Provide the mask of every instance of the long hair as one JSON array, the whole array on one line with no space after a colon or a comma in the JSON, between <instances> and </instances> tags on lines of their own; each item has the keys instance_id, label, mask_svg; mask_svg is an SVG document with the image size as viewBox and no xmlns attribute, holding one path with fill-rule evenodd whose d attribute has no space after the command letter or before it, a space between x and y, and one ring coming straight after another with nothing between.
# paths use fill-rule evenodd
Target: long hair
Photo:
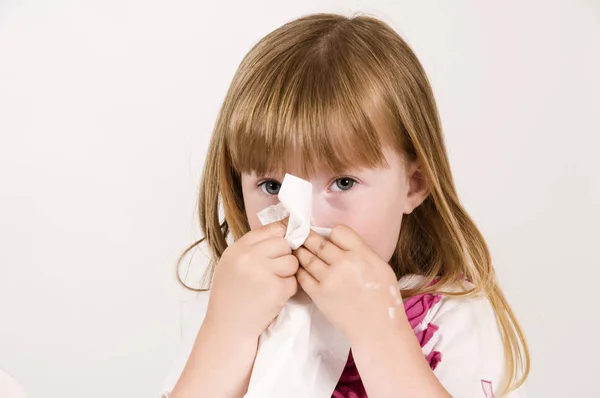
<instances>
[{"instance_id":1,"label":"long hair","mask_svg":"<svg viewBox=\"0 0 600 398\"><path fill-rule=\"evenodd\" d=\"M494 309L504 342L505 362L505 379L501 390L506 393L520 386L529 374L530 359L526 341L514 314L498 285L488 248L482 235L459 201L450 168L438 112L430 84L421 64L407 43L388 24L369 16L348 17L335 14L312 14L286 23L260 40L243 59L234 76L217 119L208 151L200 189L198 206L200 226L204 236L186 249L177 262L177 278L182 285L195 291L209 289L215 267L228 245L227 238L238 239L249 231L240 182L240 174L248 172L264 173L283 170L291 159L302 159L303 174L310 175L322 168L341 173L350 166L373 167L383 164L383 149L390 147L406 159L417 161L425 177L430 193L423 203L403 219L396 249L390 263L398 278L408 274L424 275L423 284L401 293L405 298L428 291L457 296L469 296L485 292ZM189 286L180 278L179 267L183 258L204 241L211 251L211 261L200 289ZM464 279L475 287L452 293L445 289ZM387 129L375 129L375 120L384 120ZM220 205L224 211L224 218L219 215ZM438 283L429 284L437 277Z\"/></svg>"}]
</instances>

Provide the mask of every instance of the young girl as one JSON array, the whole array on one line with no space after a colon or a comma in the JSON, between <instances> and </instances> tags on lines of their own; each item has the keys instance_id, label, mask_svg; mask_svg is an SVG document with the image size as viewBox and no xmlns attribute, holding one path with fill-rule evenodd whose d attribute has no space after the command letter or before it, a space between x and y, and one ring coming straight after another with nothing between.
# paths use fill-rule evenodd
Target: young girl
<instances>
[{"instance_id":1,"label":"young girl","mask_svg":"<svg viewBox=\"0 0 600 398\"><path fill-rule=\"evenodd\" d=\"M422 66L405 41L387 25L375 18L363 16L351 18L332 14L316 14L297 19L273 31L253 47L237 70L219 115L208 152L199 199L200 225L206 237L187 248L182 257L205 240L214 256L206 279L212 288L204 321L170 384L164 390L172 398L201 397L242 397L247 389L260 336L298 289L303 289L327 319L350 341L351 350L346 367L331 397L474 397L525 396L521 387L529 371L529 354L522 332L497 283L486 243L459 201L451 173L433 93ZM277 193L286 172L308 180L313 184L312 224L333 229L328 240L312 232L302 247L293 251L285 239L285 220L262 226L256 213L277 202ZM224 208L224 221L219 216L219 204Z\"/></svg>"}]
</instances>

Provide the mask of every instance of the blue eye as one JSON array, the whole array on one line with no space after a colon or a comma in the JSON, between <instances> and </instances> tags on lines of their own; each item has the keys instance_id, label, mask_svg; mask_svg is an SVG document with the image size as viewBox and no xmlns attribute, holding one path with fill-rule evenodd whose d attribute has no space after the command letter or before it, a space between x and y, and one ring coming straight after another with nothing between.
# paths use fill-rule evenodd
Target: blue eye
<instances>
[{"instance_id":1,"label":"blue eye","mask_svg":"<svg viewBox=\"0 0 600 398\"><path fill-rule=\"evenodd\" d=\"M281 185L281 184L275 181L271 180L263 182L259 185L264 193L268 195L277 195L279 192Z\"/></svg>"},{"instance_id":2,"label":"blue eye","mask_svg":"<svg viewBox=\"0 0 600 398\"><path fill-rule=\"evenodd\" d=\"M332 191L336 191L338 192L342 191L347 191L353 187L356 182L357 181L353 179L348 177L346 177L342 178L336 179L332 185Z\"/></svg>"}]
</instances>

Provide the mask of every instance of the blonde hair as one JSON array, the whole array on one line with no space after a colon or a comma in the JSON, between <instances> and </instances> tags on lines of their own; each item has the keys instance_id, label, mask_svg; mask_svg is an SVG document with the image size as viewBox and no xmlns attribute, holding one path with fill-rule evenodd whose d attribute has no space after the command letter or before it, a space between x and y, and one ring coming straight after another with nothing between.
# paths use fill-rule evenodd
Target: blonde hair
<instances>
[{"instance_id":1,"label":"blonde hair","mask_svg":"<svg viewBox=\"0 0 600 398\"><path fill-rule=\"evenodd\" d=\"M216 265L228 245L227 236L237 239L249 231L240 182L240 173L253 172L260 174L284 170L290 159L302 159L303 173L310 176L318 168L342 173L348 166L374 167L382 165L384 147L390 147L405 158L417 161L429 186L430 194L418 208L404 217L397 247L390 264L399 278L409 273L425 276L423 283L413 289L401 292L405 298L420 292L437 292L457 296L487 295L495 312L503 336L506 368L502 391L508 393L522 384L529 373L530 357L522 331L496 280L488 248L480 232L459 201L454 184L444 143L438 112L431 87L421 64L407 43L388 24L369 16L347 17L335 14L312 14L287 23L261 39L243 59L234 77L216 121L205 164L198 202L200 225L205 237L188 246L177 262L177 277L180 283L191 290L205 290L209 287ZM186 285L180 276L179 267L183 258L204 240L211 252L211 261L203 282L204 289L196 289ZM476 287L457 293L443 290L462 280L469 280ZM385 121L387 133L375 128L375 119ZM224 220L219 217L219 205L224 209ZM427 286L437 277L438 283Z\"/></svg>"}]
</instances>

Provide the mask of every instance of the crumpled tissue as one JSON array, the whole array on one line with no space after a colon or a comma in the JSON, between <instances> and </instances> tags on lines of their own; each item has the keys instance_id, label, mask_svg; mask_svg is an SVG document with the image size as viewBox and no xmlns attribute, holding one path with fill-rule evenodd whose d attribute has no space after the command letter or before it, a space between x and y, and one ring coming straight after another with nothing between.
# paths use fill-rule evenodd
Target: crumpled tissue
<instances>
[{"instance_id":1,"label":"crumpled tissue","mask_svg":"<svg viewBox=\"0 0 600 398\"><path fill-rule=\"evenodd\" d=\"M325 318L305 292L301 290L289 300L278 316L260 337L258 350L245 398L266 398L275 397L298 398L330 398L347 362L350 346L346 338ZM288 226L285 236L292 248L296 249L302 245L312 229L327 238L332 229L311 226L312 183L286 173L278 194L279 204L265 208L257 214L262 224L266 224L277 221L289 216Z\"/></svg>"}]
</instances>

